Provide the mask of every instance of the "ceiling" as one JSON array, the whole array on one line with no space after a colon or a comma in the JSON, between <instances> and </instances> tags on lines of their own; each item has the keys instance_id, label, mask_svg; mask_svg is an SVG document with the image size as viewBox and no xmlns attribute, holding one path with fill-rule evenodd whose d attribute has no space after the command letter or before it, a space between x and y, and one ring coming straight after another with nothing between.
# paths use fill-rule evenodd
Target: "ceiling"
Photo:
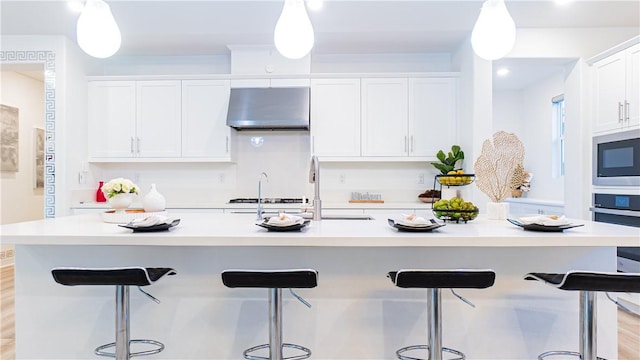
<instances>
[{"instance_id":1,"label":"ceiling","mask_svg":"<svg viewBox=\"0 0 640 360\"><path fill-rule=\"evenodd\" d=\"M273 31L283 4L283 0L198 0L194 1L144 0L107 0L123 35L122 47L115 56L157 56L216 55L229 53L227 45L257 45L272 44ZM325 0L322 9L308 12L314 28L316 42L311 54L426 53L449 53L455 51L469 36L482 4L482 0L414 0L410 1L354 0ZM613 27L640 27L640 0L577 0L561 6L550 0L525 1L521 0L507 0L506 4L517 26L522 28ZM75 25L79 14L71 11L64 0L35 1L31 0L0 0L0 35L64 35L75 42Z\"/></svg>"},{"instance_id":2,"label":"ceiling","mask_svg":"<svg viewBox=\"0 0 640 360\"><path fill-rule=\"evenodd\" d=\"M266 0L256 1L234 0L167 1L159 0L107 0L123 35L123 43L118 55L211 55L228 53L227 45L240 45L271 44L274 28L282 8L282 0ZM482 0L365 1L361 0L325 0L323 9L308 12L315 30L316 43L312 53L319 54L344 53L380 53L451 52L469 35L482 5ZM576 0L561 7L551 0L526 1L507 0L506 4L518 27L528 28L551 27L640 27L640 0L613 1ZM4 35L63 35L75 40L75 25L79 14L72 12L63 0L34 1L30 0L0 0L1 23L0 32Z\"/></svg>"}]
</instances>

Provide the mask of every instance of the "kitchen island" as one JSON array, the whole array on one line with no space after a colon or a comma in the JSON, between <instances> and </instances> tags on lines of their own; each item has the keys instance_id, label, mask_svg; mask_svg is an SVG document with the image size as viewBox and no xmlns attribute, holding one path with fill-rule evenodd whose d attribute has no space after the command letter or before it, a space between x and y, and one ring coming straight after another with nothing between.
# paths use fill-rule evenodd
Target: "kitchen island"
<instances>
[{"instance_id":1,"label":"kitchen island","mask_svg":"<svg viewBox=\"0 0 640 360\"><path fill-rule=\"evenodd\" d=\"M167 347L155 359L238 359L245 348L268 341L266 289L228 289L221 284L220 272L225 269L313 268L319 270L319 287L297 292L313 304L310 310L288 295L284 297L284 340L311 348L314 359L392 359L397 348L426 341L426 291L396 288L385 276L388 271L403 268L491 268L497 272L496 285L489 289L458 291L477 305L473 309L444 291L443 295L444 345L465 352L468 359L532 359L545 350L578 348L578 293L557 290L543 284L521 280L526 272L564 272L573 269L611 271L616 269L616 246L640 246L640 229L586 221L584 226L557 233L529 232L503 221L480 218L466 224L449 224L431 233L401 233L387 224L387 216L376 216L376 220L325 220L313 223L301 232L277 233L255 226L255 215L171 213L182 222L168 232L138 233L103 221L98 213L1 226L2 242L16 244L16 350L18 359L90 359L94 347L113 340L113 289L108 287L65 287L54 283L49 271L56 266L100 267L131 266L171 266L179 273L145 289L163 302L158 306L145 296L131 291L131 322L133 338L147 337L163 342ZM599 355L611 359L617 358L616 309L602 294L598 305Z\"/></svg>"}]
</instances>

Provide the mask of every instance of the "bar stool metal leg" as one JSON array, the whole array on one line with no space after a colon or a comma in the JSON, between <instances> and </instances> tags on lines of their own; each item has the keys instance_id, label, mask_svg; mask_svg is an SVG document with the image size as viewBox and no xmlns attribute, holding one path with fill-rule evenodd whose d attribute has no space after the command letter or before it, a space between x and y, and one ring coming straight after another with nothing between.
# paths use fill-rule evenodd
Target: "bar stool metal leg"
<instances>
[{"instance_id":1,"label":"bar stool metal leg","mask_svg":"<svg viewBox=\"0 0 640 360\"><path fill-rule=\"evenodd\" d=\"M269 343L255 346L245 350L243 353L243 357L248 360L302 360L311 357L311 350L305 347L296 344L284 343L282 333L282 288L269 288L268 302L269 304ZM284 357L284 348L300 350L300 354L287 357ZM263 349L269 349L269 357L265 357L251 354L254 352Z\"/></svg>"},{"instance_id":2,"label":"bar stool metal leg","mask_svg":"<svg viewBox=\"0 0 640 360\"><path fill-rule=\"evenodd\" d=\"M130 300L129 293L129 286L118 285L120 286L116 286L116 297L115 306L116 310L115 337L115 360L128 360L130 357L130 339L129 328L130 330L129 311Z\"/></svg>"},{"instance_id":3,"label":"bar stool metal leg","mask_svg":"<svg viewBox=\"0 0 640 360\"><path fill-rule=\"evenodd\" d=\"M538 356L538 360L543 360L547 357L552 356L574 356L584 360L607 360L597 356L597 343L596 332L597 326L596 319L597 301L596 292L590 291L580 291L579 298L580 310L579 328L580 334L579 352L567 351L548 351L543 353Z\"/></svg>"},{"instance_id":4,"label":"bar stool metal leg","mask_svg":"<svg viewBox=\"0 0 640 360\"><path fill-rule=\"evenodd\" d=\"M596 305L597 307L595 292L589 291L580 291L580 326L581 330L580 345L580 351L582 356L582 360L597 360L596 327Z\"/></svg>"},{"instance_id":5,"label":"bar stool metal leg","mask_svg":"<svg viewBox=\"0 0 640 360\"><path fill-rule=\"evenodd\" d=\"M116 360L130 360L132 357L156 354L164 350L164 344L158 341L145 339L133 340L130 339L130 291L129 286L116 285L116 298L115 309L116 313L115 328L115 342L99 346L95 349L94 354L101 356L112 357ZM131 343L136 344L147 344L153 346L154 348L147 350L131 353ZM114 352L108 352L104 350L114 347Z\"/></svg>"},{"instance_id":6,"label":"bar stool metal leg","mask_svg":"<svg viewBox=\"0 0 640 360\"><path fill-rule=\"evenodd\" d=\"M269 319L270 323L269 327L270 341L269 345L270 357L271 360L283 360L282 339L282 289L278 288L269 289Z\"/></svg>"},{"instance_id":7,"label":"bar stool metal leg","mask_svg":"<svg viewBox=\"0 0 640 360\"><path fill-rule=\"evenodd\" d=\"M439 288L427 288L427 305L428 327L428 345L414 345L401 348L396 351L397 358L401 360L424 360L424 359L403 355L406 352L414 350L428 350L428 358L425 360L443 360L443 352L450 353L459 356L450 360L465 360L465 355L460 351L448 348L442 346L442 325L441 302L441 292Z\"/></svg>"},{"instance_id":8,"label":"bar stool metal leg","mask_svg":"<svg viewBox=\"0 0 640 360\"><path fill-rule=\"evenodd\" d=\"M440 309L441 297L440 289L432 288L428 289L427 300L428 314L429 318L428 322L429 330L428 328L429 346L429 360L442 360L442 318Z\"/></svg>"}]
</instances>

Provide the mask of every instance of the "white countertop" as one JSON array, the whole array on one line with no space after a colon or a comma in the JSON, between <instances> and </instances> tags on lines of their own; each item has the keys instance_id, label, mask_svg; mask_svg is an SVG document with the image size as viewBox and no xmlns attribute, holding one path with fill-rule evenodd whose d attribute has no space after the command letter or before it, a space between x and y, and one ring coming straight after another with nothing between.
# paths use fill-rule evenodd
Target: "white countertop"
<instances>
[{"instance_id":1,"label":"white countertop","mask_svg":"<svg viewBox=\"0 0 640 360\"><path fill-rule=\"evenodd\" d=\"M418 233L399 232L388 224L386 216L375 216L376 220L326 220L314 222L300 232L270 232L256 225L255 217L251 214L191 214L171 212L170 216L181 219L179 226L163 232L134 233L130 230L110 223L103 223L100 214L79 215L0 226L1 243L21 245L97 245L162 246L214 246L239 247L243 246L333 247L576 247L589 247L640 246L640 229L631 227L577 220L572 222L586 224L560 233L526 231L503 220L486 220L483 215L466 224L450 223L432 232ZM390 213L392 217L400 214Z\"/></svg>"},{"instance_id":2,"label":"white countertop","mask_svg":"<svg viewBox=\"0 0 640 360\"><path fill-rule=\"evenodd\" d=\"M412 202L396 202L374 203L349 203L348 201L340 202L323 202L323 209L431 209L431 204L421 202L417 200ZM256 209L257 204L253 203L230 203L222 201L220 202L212 202L208 203L198 202L199 203L187 202L175 203L167 204L167 209ZM86 202L76 202L72 204L71 208L76 209L110 209L108 203ZM266 209L300 209L304 205L299 203L285 203L281 204L267 203L261 205ZM130 208L142 208L141 204L135 202ZM303 207L312 207L310 203Z\"/></svg>"}]
</instances>

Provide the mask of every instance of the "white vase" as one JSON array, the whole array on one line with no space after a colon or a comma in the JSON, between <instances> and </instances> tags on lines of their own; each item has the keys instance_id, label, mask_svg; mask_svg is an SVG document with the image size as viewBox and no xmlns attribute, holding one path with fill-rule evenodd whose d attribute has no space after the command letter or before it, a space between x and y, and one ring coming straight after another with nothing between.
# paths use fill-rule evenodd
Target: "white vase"
<instances>
[{"instance_id":1,"label":"white vase","mask_svg":"<svg viewBox=\"0 0 640 360\"><path fill-rule=\"evenodd\" d=\"M493 202L489 202L487 205L487 218L491 220L503 220L508 218L509 212L509 203L502 203L504 202L497 203Z\"/></svg>"},{"instance_id":2,"label":"white vase","mask_svg":"<svg viewBox=\"0 0 640 360\"><path fill-rule=\"evenodd\" d=\"M146 212L157 212L165 210L166 201L163 195L159 193L156 189L156 185L151 183L151 190L147 193L143 199L143 207Z\"/></svg>"},{"instance_id":3,"label":"white vase","mask_svg":"<svg viewBox=\"0 0 640 360\"><path fill-rule=\"evenodd\" d=\"M132 203L133 199L130 193L120 193L122 194L117 194L107 200L110 206L110 207L117 211L123 211L129 207Z\"/></svg>"}]
</instances>

